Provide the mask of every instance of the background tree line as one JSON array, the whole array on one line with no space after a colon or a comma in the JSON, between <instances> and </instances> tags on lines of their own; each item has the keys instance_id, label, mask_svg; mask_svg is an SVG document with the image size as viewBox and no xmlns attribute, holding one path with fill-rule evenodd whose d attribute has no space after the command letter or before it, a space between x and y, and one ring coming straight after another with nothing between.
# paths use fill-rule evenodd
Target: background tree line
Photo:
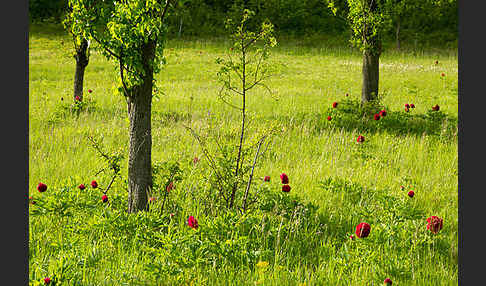
<instances>
[{"instance_id":1,"label":"background tree line","mask_svg":"<svg viewBox=\"0 0 486 286\"><path fill-rule=\"evenodd\" d=\"M300 1L290 0L177 0L174 6L174 11L168 15L169 36L215 36L224 34L224 20L238 11L242 3L247 8L256 12L254 22L260 22L267 18L274 26L276 35L304 36L316 34L322 34L348 37L350 33L350 28L345 16L349 10L346 0L333 1L338 11L337 18L332 12L325 0L304 0ZM457 0L396 0L397 10L384 36L384 40L392 42L399 48L402 42L409 45L426 44L443 44L447 43L456 44L458 36L458 7ZM50 21L61 23L67 10L67 0L30 0L29 5L29 16L31 22Z\"/></svg>"}]
</instances>

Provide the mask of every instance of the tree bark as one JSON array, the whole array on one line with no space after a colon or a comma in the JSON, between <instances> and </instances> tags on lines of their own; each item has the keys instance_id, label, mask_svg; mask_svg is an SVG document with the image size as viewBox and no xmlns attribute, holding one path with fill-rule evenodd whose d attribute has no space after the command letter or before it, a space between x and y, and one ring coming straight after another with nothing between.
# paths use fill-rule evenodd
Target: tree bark
<instances>
[{"instance_id":1,"label":"tree bark","mask_svg":"<svg viewBox=\"0 0 486 286\"><path fill-rule=\"evenodd\" d=\"M379 86L379 52L365 51L363 57L363 61L362 74L363 78L362 87L362 103L368 102L377 98Z\"/></svg>"},{"instance_id":2,"label":"tree bark","mask_svg":"<svg viewBox=\"0 0 486 286\"><path fill-rule=\"evenodd\" d=\"M148 209L148 194L152 187L152 174L151 151L152 144L151 125L151 110L153 82L153 69L152 65L154 61L156 44L154 40L143 44L142 49L143 67L145 72L142 84L134 87L132 96L128 99L129 109L129 145L128 168L128 212L132 213Z\"/></svg>"},{"instance_id":3,"label":"tree bark","mask_svg":"<svg viewBox=\"0 0 486 286\"><path fill-rule=\"evenodd\" d=\"M83 98L83 93L84 77L85 69L89 62L88 53L87 55L88 46L88 42L86 39L82 39L80 47L77 47L75 56L76 62L76 66L74 80L74 93L73 98L74 100L78 95L81 101Z\"/></svg>"}]
</instances>

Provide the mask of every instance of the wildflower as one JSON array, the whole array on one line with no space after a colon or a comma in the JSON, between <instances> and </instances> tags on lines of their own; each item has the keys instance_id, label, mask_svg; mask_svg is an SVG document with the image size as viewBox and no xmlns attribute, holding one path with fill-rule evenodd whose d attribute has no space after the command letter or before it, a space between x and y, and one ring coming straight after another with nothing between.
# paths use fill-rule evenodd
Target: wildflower
<instances>
[{"instance_id":1,"label":"wildflower","mask_svg":"<svg viewBox=\"0 0 486 286\"><path fill-rule=\"evenodd\" d=\"M412 102L412 104L410 104L410 108L415 108L415 106Z\"/></svg>"},{"instance_id":2,"label":"wildflower","mask_svg":"<svg viewBox=\"0 0 486 286\"><path fill-rule=\"evenodd\" d=\"M92 188L97 188L98 186L98 184L94 179L91 183Z\"/></svg>"},{"instance_id":3,"label":"wildflower","mask_svg":"<svg viewBox=\"0 0 486 286\"><path fill-rule=\"evenodd\" d=\"M84 190L85 189L85 185L84 184L81 184L77 187L81 190Z\"/></svg>"},{"instance_id":4,"label":"wildflower","mask_svg":"<svg viewBox=\"0 0 486 286\"><path fill-rule=\"evenodd\" d=\"M386 109L385 111L384 109L380 111L379 114L382 118L383 117L387 115Z\"/></svg>"},{"instance_id":5,"label":"wildflower","mask_svg":"<svg viewBox=\"0 0 486 286\"><path fill-rule=\"evenodd\" d=\"M337 102L333 102L332 107L335 108L337 107L338 103Z\"/></svg>"},{"instance_id":6,"label":"wildflower","mask_svg":"<svg viewBox=\"0 0 486 286\"><path fill-rule=\"evenodd\" d=\"M92 93L92 90L90 89L87 90L89 91L87 92Z\"/></svg>"},{"instance_id":7,"label":"wildflower","mask_svg":"<svg viewBox=\"0 0 486 286\"><path fill-rule=\"evenodd\" d=\"M284 173L283 172L280 176L282 184L288 184L289 182L288 176Z\"/></svg>"},{"instance_id":8,"label":"wildflower","mask_svg":"<svg viewBox=\"0 0 486 286\"><path fill-rule=\"evenodd\" d=\"M437 233L442 229L443 225L443 219L436 216L432 216L426 219L428 223L427 225L427 229L431 231L433 234Z\"/></svg>"},{"instance_id":9,"label":"wildflower","mask_svg":"<svg viewBox=\"0 0 486 286\"><path fill-rule=\"evenodd\" d=\"M364 136L360 135L357 137L357 142L360 143L364 142L365 140Z\"/></svg>"},{"instance_id":10,"label":"wildflower","mask_svg":"<svg viewBox=\"0 0 486 286\"><path fill-rule=\"evenodd\" d=\"M264 182L269 182L270 180L270 176L265 176L264 178Z\"/></svg>"},{"instance_id":11,"label":"wildflower","mask_svg":"<svg viewBox=\"0 0 486 286\"><path fill-rule=\"evenodd\" d=\"M287 183L286 185L283 185L282 187L282 191L284 192L288 192L286 193L290 192L291 188Z\"/></svg>"},{"instance_id":12,"label":"wildflower","mask_svg":"<svg viewBox=\"0 0 486 286\"><path fill-rule=\"evenodd\" d=\"M75 99L77 101L81 101L81 98L78 96L76 96Z\"/></svg>"},{"instance_id":13,"label":"wildflower","mask_svg":"<svg viewBox=\"0 0 486 286\"><path fill-rule=\"evenodd\" d=\"M333 118L330 116L328 116L327 119L329 121Z\"/></svg>"},{"instance_id":14,"label":"wildflower","mask_svg":"<svg viewBox=\"0 0 486 286\"><path fill-rule=\"evenodd\" d=\"M440 108L438 104L437 104L431 108L433 109L431 110L438 111L439 111Z\"/></svg>"},{"instance_id":15,"label":"wildflower","mask_svg":"<svg viewBox=\"0 0 486 286\"><path fill-rule=\"evenodd\" d=\"M374 119L375 121L380 119L380 114L374 114Z\"/></svg>"},{"instance_id":16,"label":"wildflower","mask_svg":"<svg viewBox=\"0 0 486 286\"><path fill-rule=\"evenodd\" d=\"M108 198L106 194L105 193L102 197L102 199L103 203L104 203L108 202Z\"/></svg>"},{"instance_id":17,"label":"wildflower","mask_svg":"<svg viewBox=\"0 0 486 286\"><path fill-rule=\"evenodd\" d=\"M198 222L193 216L189 216L187 223L188 223L188 226L194 229L197 229L198 227Z\"/></svg>"},{"instance_id":18,"label":"wildflower","mask_svg":"<svg viewBox=\"0 0 486 286\"><path fill-rule=\"evenodd\" d=\"M355 233L358 238L364 238L368 236L370 232L371 228L369 224L364 222L362 222L356 226L356 230Z\"/></svg>"},{"instance_id":19,"label":"wildflower","mask_svg":"<svg viewBox=\"0 0 486 286\"><path fill-rule=\"evenodd\" d=\"M384 284L388 285L392 285L392 280L390 278L386 278L384 281Z\"/></svg>"},{"instance_id":20,"label":"wildflower","mask_svg":"<svg viewBox=\"0 0 486 286\"><path fill-rule=\"evenodd\" d=\"M407 102L407 104L405 104L405 108L408 109L410 108L410 106Z\"/></svg>"},{"instance_id":21,"label":"wildflower","mask_svg":"<svg viewBox=\"0 0 486 286\"><path fill-rule=\"evenodd\" d=\"M193 160L193 164L197 164L200 160L198 157L194 157Z\"/></svg>"},{"instance_id":22,"label":"wildflower","mask_svg":"<svg viewBox=\"0 0 486 286\"><path fill-rule=\"evenodd\" d=\"M414 192L415 191L411 190L408 192L408 196L412 198L414 196Z\"/></svg>"},{"instance_id":23,"label":"wildflower","mask_svg":"<svg viewBox=\"0 0 486 286\"><path fill-rule=\"evenodd\" d=\"M173 183L172 180L166 188L166 191L169 193L173 188Z\"/></svg>"},{"instance_id":24,"label":"wildflower","mask_svg":"<svg viewBox=\"0 0 486 286\"><path fill-rule=\"evenodd\" d=\"M441 73L441 76L444 77L445 77L445 73Z\"/></svg>"},{"instance_id":25,"label":"wildflower","mask_svg":"<svg viewBox=\"0 0 486 286\"><path fill-rule=\"evenodd\" d=\"M409 108L406 107L405 110L405 112L409 112Z\"/></svg>"},{"instance_id":26,"label":"wildflower","mask_svg":"<svg viewBox=\"0 0 486 286\"><path fill-rule=\"evenodd\" d=\"M41 182L40 182L37 187L37 190L40 192L45 192L47 189L47 185Z\"/></svg>"},{"instance_id":27,"label":"wildflower","mask_svg":"<svg viewBox=\"0 0 486 286\"><path fill-rule=\"evenodd\" d=\"M44 280L45 285L47 285L51 283L51 279L49 277L45 277Z\"/></svg>"}]
</instances>

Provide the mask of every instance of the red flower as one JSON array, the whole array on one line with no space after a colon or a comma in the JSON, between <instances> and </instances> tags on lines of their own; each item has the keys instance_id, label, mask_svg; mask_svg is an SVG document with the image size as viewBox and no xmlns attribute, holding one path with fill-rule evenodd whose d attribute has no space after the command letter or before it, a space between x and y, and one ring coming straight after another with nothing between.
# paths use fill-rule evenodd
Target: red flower
<instances>
[{"instance_id":1,"label":"red flower","mask_svg":"<svg viewBox=\"0 0 486 286\"><path fill-rule=\"evenodd\" d=\"M440 108L438 104L437 104L431 108L433 109L431 110L438 111L439 111Z\"/></svg>"},{"instance_id":2,"label":"red flower","mask_svg":"<svg viewBox=\"0 0 486 286\"><path fill-rule=\"evenodd\" d=\"M357 137L357 142L360 143L364 142L365 140L364 136L360 135Z\"/></svg>"},{"instance_id":3,"label":"red flower","mask_svg":"<svg viewBox=\"0 0 486 286\"><path fill-rule=\"evenodd\" d=\"M405 104L405 108L408 108L406 109L410 108L410 106L407 102L407 104Z\"/></svg>"},{"instance_id":4,"label":"red flower","mask_svg":"<svg viewBox=\"0 0 486 286\"><path fill-rule=\"evenodd\" d=\"M383 117L387 115L387 114L386 110L381 110L379 113L380 116Z\"/></svg>"},{"instance_id":5,"label":"red flower","mask_svg":"<svg viewBox=\"0 0 486 286\"><path fill-rule=\"evenodd\" d=\"M364 222L362 222L356 226L356 233L355 231L356 236L360 238L364 238L368 236L370 232L371 228L369 224Z\"/></svg>"},{"instance_id":6,"label":"red flower","mask_svg":"<svg viewBox=\"0 0 486 286\"><path fill-rule=\"evenodd\" d=\"M414 192L415 191L411 190L408 192L408 196L412 198L414 196Z\"/></svg>"},{"instance_id":7,"label":"red flower","mask_svg":"<svg viewBox=\"0 0 486 286\"><path fill-rule=\"evenodd\" d=\"M84 184L81 184L77 187L81 190L84 190L85 189L85 185Z\"/></svg>"},{"instance_id":8,"label":"red flower","mask_svg":"<svg viewBox=\"0 0 486 286\"><path fill-rule=\"evenodd\" d=\"M270 176L265 176L264 179L265 182L269 182L270 180Z\"/></svg>"},{"instance_id":9,"label":"red flower","mask_svg":"<svg viewBox=\"0 0 486 286\"><path fill-rule=\"evenodd\" d=\"M410 108L415 108L415 106L412 102L412 104L410 104Z\"/></svg>"},{"instance_id":10,"label":"red flower","mask_svg":"<svg viewBox=\"0 0 486 286\"><path fill-rule=\"evenodd\" d=\"M286 193L290 192L291 188L287 183L286 185L283 185L282 187L282 191L284 192L288 192Z\"/></svg>"},{"instance_id":11,"label":"red flower","mask_svg":"<svg viewBox=\"0 0 486 286\"><path fill-rule=\"evenodd\" d=\"M374 120L379 120L380 118L380 114L374 114Z\"/></svg>"},{"instance_id":12,"label":"red flower","mask_svg":"<svg viewBox=\"0 0 486 286\"><path fill-rule=\"evenodd\" d=\"M87 92L92 93L92 90L90 89L87 90L89 91Z\"/></svg>"},{"instance_id":13,"label":"red flower","mask_svg":"<svg viewBox=\"0 0 486 286\"><path fill-rule=\"evenodd\" d=\"M445 73L442 73L441 76L444 77L445 77Z\"/></svg>"},{"instance_id":14,"label":"red flower","mask_svg":"<svg viewBox=\"0 0 486 286\"><path fill-rule=\"evenodd\" d=\"M94 179L91 183L92 188L97 188L98 186L98 184Z\"/></svg>"},{"instance_id":15,"label":"red flower","mask_svg":"<svg viewBox=\"0 0 486 286\"><path fill-rule=\"evenodd\" d=\"M338 104L337 102L333 102L332 105L333 108L336 108Z\"/></svg>"},{"instance_id":16,"label":"red flower","mask_svg":"<svg viewBox=\"0 0 486 286\"><path fill-rule=\"evenodd\" d=\"M47 185L41 182L40 182L37 187L37 190L40 192L45 192L47 189Z\"/></svg>"},{"instance_id":17,"label":"red flower","mask_svg":"<svg viewBox=\"0 0 486 286\"><path fill-rule=\"evenodd\" d=\"M108 198L106 194L102 196L102 200L104 204L105 203L108 202Z\"/></svg>"},{"instance_id":18,"label":"red flower","mask_svg":"<svg viewBox=\"0 0 486 286\"><path fill-rule=\"evenodd\" d=\"M392 280L390 278L386 278L384 281L384 284L388 285L392 285Z\"/></svg>"},{"instance_id":19,"label":"red flower","mask_svg":"<svg viewBox=\"0 0 486 286\"><path fill-rule=\"evenodd\" d=\"M166 188L166 191L169 192L173 189L173 183L172 180Z\"/></svg>"},{"instance_id":20,"label":"red flower","mask_svg":"<svg viewBox=\"0 0 486 286\"><path fill-rule=\"evenodd\" d=\"M329 121L333 118L330 116L328 116L327 119Z\"/></svg>"},{"instance_id":21,"label":"red flower","mask_svg":"<svg viewBox=\"0 0 486 286\"><path fill-rule=\"evenodd\" d=\"M50 284L51 280L49 277L45 277L44 279L44 283L47 285Z\"/></svg>"},{"instance_id":22,"label":"red flower","mask_svg":"<svg viewBox=\"0 0 486 286\"><path fill-rule=\"evenodd\" d=\"M349 239L350 238L352 240L354 240L354 235L350 235Z\"/></svg>"},{"instance_id":23,"label":"red flower","mask_svg":"<svg viewBox=\"0 0 486 286\"><path fill-rule=\"evenodd\" d=\"M198 222L193 216L189 216L187 223L188 223L188 226L194 229L197 229L198 227Z\"/></svg>"},{"instance_id":24,"label":"red flower","mask_svg":"<svg viewBox=\"0 0 486 286\"><path fill-rule=\"evenodd\" d=\"M436 216L432 216L426 219L428 223L427 225L427 229L431 231L433 234L437 233L442 229L443 225L443 219Z\"/></svg>"},{"instance_id":25,"label":"red flower","mask_svg":"<svg viewBox=\"0 0 486 286\"><path fill-rule=\"evenodd\" d=\"M81 101L81 98L78 96L76 96L75 99L77 101Z\"/></svg>"},{"instance_id":26,"label":"red flower","mask_svg":"<svg viewBox=\"0 0 486 286\"><path fill-rule=\"evenodd\" d=\"M288 184L289 182L288 176L284 173L283 172L280 176L282 184Z\"/></svg>"}]
</instances>

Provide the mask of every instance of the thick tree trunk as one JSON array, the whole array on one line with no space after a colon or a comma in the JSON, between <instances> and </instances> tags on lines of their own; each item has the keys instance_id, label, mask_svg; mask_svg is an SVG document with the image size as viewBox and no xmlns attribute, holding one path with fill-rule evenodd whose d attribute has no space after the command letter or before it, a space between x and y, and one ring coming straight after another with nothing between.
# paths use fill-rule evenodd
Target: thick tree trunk
<instances>
[{"instance_id":1,"label":"thick tree trunk","mask_svg":"<svg viewBox=\"0 0 486 286\"><path fill-rule=\"evenodd\" d=\"M83 39L80 46L76 50L75 58L76 60L76 66L74 80L74 93L73 97L74 101L77 96L82 100L83 98L83 93L84 77L85 69L89 63L89 59L87 53L88 45L88 41L85 39Z\"/></svg>"},{"instance_id":2,"label":"thick tree trunk","mask_svg":"<svg viewBox=\"0 0 486 286\"><path fill-rule=\"evenodd\" d=\"M379 85L379 53L375 52L376 53L369 51L365 51L363 56L362 77L363 75L362 90L362 103L370 101L377 98Z\"/></svg>"},{"instance_id":3,"label":"thick tree trunk","mask_svg":"<svg viewBox=\"0 0 486 286\"><path fill-rule=\"evenodd\" d=\"M131 213L148 209L148 194L152 187L152 177L151 154L152 141L151 130L151 112L153 79L153 70L152 65L155 55L155 42L150 41L142 46L142 55L144 63L145 74L141 85L134 87L133 93L128 102L129 106L129 147L128 170L128 212Z\"/></svg>"}]
</instances>

